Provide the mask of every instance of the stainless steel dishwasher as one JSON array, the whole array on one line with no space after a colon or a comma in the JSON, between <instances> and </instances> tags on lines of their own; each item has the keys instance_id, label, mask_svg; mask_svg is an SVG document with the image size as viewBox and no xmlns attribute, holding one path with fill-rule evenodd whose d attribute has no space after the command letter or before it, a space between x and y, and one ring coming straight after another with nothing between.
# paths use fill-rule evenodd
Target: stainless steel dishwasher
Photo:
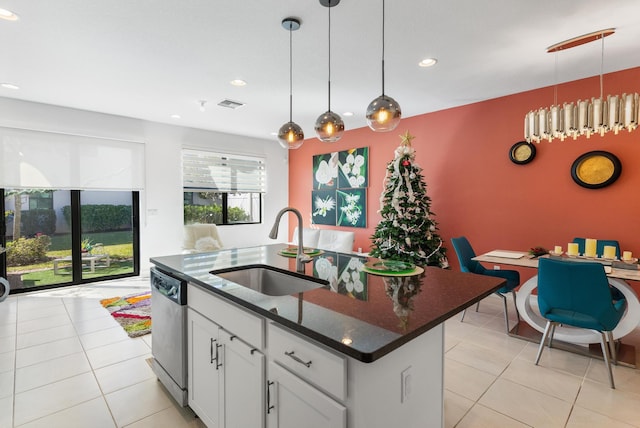
<instances>
[{"instance_id":1,"label":"stainless steel dishwasher","mask_svg":"<svg viewBox=\"0 0 640 428\"><path fill-rule=\"evenodd\" d=\"M187 381L187 310L186 282L152 267L150 272L152 307L152 349L153 361L152 366L156 375L177 402L183 406L188 404Z\"/></svg>"}]
</instances>

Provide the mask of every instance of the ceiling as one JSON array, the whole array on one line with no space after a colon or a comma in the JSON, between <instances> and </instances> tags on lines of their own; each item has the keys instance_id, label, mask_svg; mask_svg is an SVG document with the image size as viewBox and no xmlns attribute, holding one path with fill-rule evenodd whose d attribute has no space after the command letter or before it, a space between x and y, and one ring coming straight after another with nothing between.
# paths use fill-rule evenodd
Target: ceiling
<instances>
[{"instance_id":1,"label":"ceiling","mask_svg":"<svg viewBox=\"0 0 640 428\"><path fill-rule=\"evenodd\" d=\"M301 29L293 33L293 120L303 127L307 138L314 136L314 120L327 109L328 51L328 10L316 0L57 0L0 0L0 7L14 11L21 19L13 22L0 20L0 38L3 50L0 65L0 81L19 85L19 90L0 88L0 96L273 140L272 133L289 120L289 33L280 24L289 15L301 19ZM605 39L604 73L640 66L640 1L636 0L455 0L386 0L386 94L396 99L407 117L601 74L601 45L599 41L554 54L545 53L548 46L582 34L614 27L617 33ZM381 94L381 0L343 0L331 10L331 110L343 116L347 130L367 126L363 115L369 102ZM215 105L225 99L247 103L235 111ZM436 67L420 68L417 63L428 56L438 58ZM244 79L246 87L231 86L231 79ZM200 111L199 100L207 100L204 112ZM354 112L353 117L345 117L343 112Z\"/></svg>"}]
</instances>

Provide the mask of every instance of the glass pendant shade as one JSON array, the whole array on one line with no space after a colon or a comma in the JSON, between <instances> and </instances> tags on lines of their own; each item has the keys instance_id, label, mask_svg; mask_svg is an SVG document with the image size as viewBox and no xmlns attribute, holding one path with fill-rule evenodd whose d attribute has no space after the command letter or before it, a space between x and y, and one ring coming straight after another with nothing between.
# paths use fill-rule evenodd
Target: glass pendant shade
<instances>
[{"instance_id":1,"label":"glass pendant shade","mask_svg":"<svg viewBox=\"0 0 640 428\"><path fill-rule=\"evenodd\" d=\"M337 114L329 110L317 118L315 125L315 129L318 139L327 143L332 143L338 141L343 135L345 127L342 118Z\"/></svg>"},{"instance_id":2,"label":"glass pendant shade","mask_svg":"<svg viewBox=\"0 0 640 428\"><path fill-rule=\"evenodd\" d=\"M294 122L290 121L290 122L284 124L279 130L278 135L278 139L281 146L286 149L296 149L303 145L304 139L304 133L301 127Z\"/></svg>"},{"instance_id":3,"label":"glass pendant shade","mask_svg":"<svg viewBox=\"0 0 640 428\"><path fill-rule=\"evenodd\" d=\"M401 117L401 109L398 103L392 98L385 95L381 95L372 101L369 105L366 112L366 118L368 125L373 131L380 132L386 132L391 131L396 128L400 121Z\"/></svg>"}]
</instances>

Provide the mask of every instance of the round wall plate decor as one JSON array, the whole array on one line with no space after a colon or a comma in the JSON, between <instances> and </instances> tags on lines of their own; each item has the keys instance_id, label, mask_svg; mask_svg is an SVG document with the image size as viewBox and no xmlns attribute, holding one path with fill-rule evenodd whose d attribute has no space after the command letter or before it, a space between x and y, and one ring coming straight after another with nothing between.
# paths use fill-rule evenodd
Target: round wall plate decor
<instances>
[{"instance_id":1,"label":"round wall plate decor","mask_svg":"<svg viewBox=\"0 0 640 428\"><path fill-rule=\"evenodd\" d=\"M509 155L510 160L514 163L520 165L526 164L532 161L536 154L536 147L533 145L525 141L521 141L516 143L510 148Z\"/></svg>"},{"instance_id":2,"label":"round wall plate decor","mask_svg":"<svg viewBox=\"0 0 640 428\"><path fill-rule=\"evenodd\" d=\"M571 176L576 183L583 187L591 189L596 189L605 187L611 184L617 180L621 173L622 166L620 161L614 154L604 151L591 151L579 156L573 163L571 169Z\"/></svg>"}]
</instances>

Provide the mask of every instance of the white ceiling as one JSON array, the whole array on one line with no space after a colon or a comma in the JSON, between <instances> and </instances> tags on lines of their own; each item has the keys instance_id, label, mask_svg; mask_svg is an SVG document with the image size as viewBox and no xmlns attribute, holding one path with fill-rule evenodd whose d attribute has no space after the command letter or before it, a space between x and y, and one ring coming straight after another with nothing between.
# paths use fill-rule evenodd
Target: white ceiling
<instances>
[{"instance_id":1,"label":"white ceiling","mask_svg":"<svg viewBox=\"0 0 640 428\"><path fill-rule=\"evenodd\" d=\"M291 16L301 19L302 28L293 33L293 119L304 128L306 138L314 137L314 120L327 109L328 47L328 10L315 0L0 0L0 7L12 10L21 17L17 22L0 21L1 58L0 81L19 85L21 90L0 89L1 96L268 139L289 117L289 33L280 26L283 18ZM546 47L574 36L613 27L617 33L605 39L604 73L640 66L640 0L386 0L386 93L400 102L404 118L595 75L601 72L601 42L596 42L555 54L546 54ZM354 112L354 117L343 117L348 130L365 126L364 113L369 102L381 93L381 0L344 0L331 10L331 109L337 113ZM215 105L224 98L247 103L235 111ZM438 65L427 69L416 66L424 57L437 57ZM228 81L238 78L248 81L247 87L233 87ZM205 113L199 110L198 100L207 100ZM171 119L171 114L179 114L182 119ZM629 90L637 91L637 81Z\"/></svg>"}]
</instances>

